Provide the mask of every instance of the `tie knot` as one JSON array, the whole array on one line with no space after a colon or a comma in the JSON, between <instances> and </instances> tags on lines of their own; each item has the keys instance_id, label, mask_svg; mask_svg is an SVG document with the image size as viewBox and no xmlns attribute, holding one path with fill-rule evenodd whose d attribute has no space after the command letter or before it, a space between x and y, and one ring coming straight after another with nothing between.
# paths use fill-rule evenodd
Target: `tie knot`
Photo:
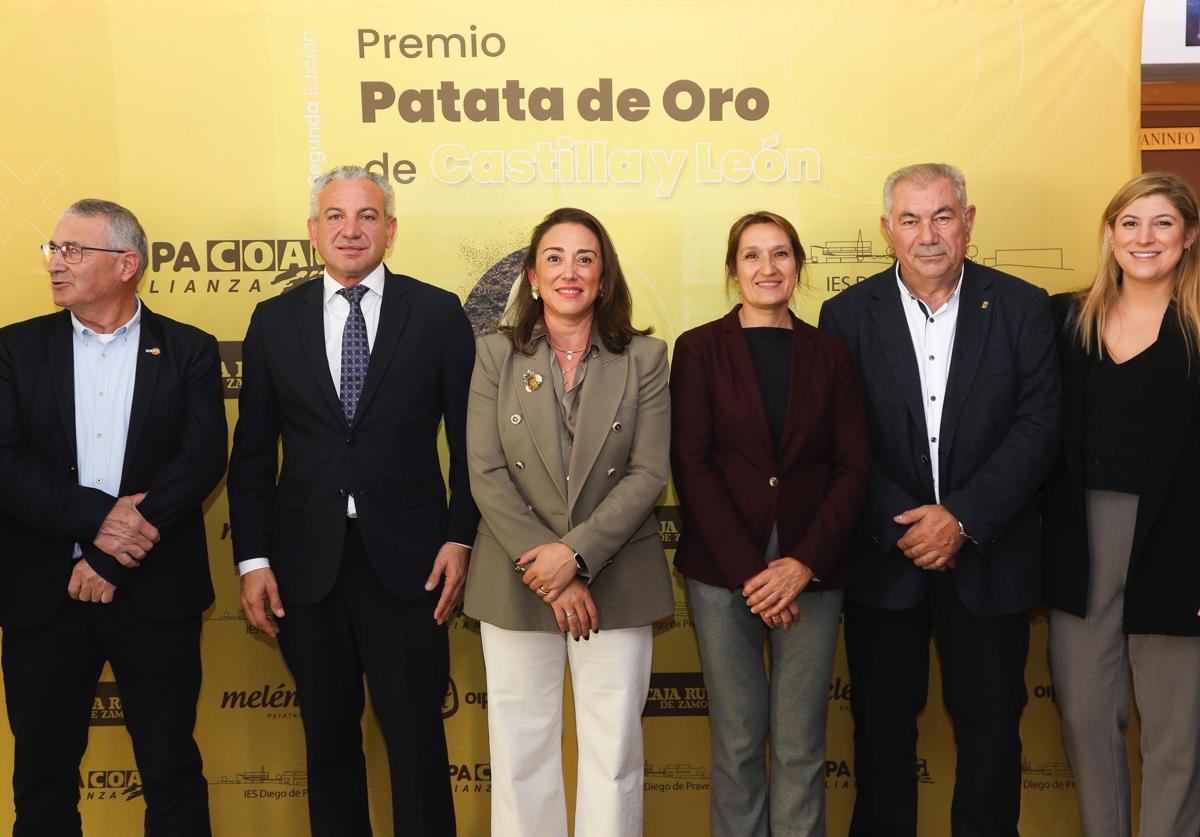
<instances>
[{"instance_id":1,"label":"tie knot","mask_svg":"<svg viewBox=\"0 0 1200 837\"><path fill-rule=\"evenodd\" d=\"M336 292L347 300L352 308L358 305L368 289L368 288L360 283L350 287L343 287Z\"/></svg>"}]
</instances>

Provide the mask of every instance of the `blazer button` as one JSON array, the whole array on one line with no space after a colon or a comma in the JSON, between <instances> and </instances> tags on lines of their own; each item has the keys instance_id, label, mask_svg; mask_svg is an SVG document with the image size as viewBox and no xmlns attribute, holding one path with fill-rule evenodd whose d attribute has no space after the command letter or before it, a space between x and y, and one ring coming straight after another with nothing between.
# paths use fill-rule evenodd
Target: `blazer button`
<instances>
[{"instance_id":1,"label":"blazer button","mask_svg":"<svg viewBox=\"0 0 1200 837\"><path fill-rule=\"evenodd\" d=\"M930 464L930 459L928 455L922 453L920 459L923 464Z\"/></svg>"},{"instance_id":2,"label":"blazer button","mask_svg":"<svg viewBox=\"0 0 1200 837\"><path fill-rule=\"evenodd\" d=\"M518 470L523 470L525 467L524 461L518 460L514 464Z\"/></svg>"},{"instance_id":3,"label":"blazer button","mask_svg":"<svg viewBox=\"0 0 1200 837\"><path fill-rule=\"evenodd\" d=\"M612 467L607 470L607 476L611 477L615 475L616 471L615 467Z\"/></svg>"},{"instance_id":4,"label":"blazer button","mask_svg":"<svg viewBox=\"0 0 1200 837\"><path fill-rule=\"evenodd\" d=\"M534 511L534 507L530 504L526 504L526 507L527 511L533 512Z\"/></svg>"},{"instance_id":5,"label":"blazer button","mask_svg":"<svg viewBox=\"0 0 1200 837\"><path fill-rule=\"evenodd\" d=\"M511 423L514 425L519 425L522 419L521 416L517 414L513 414L510 419Z\"/></svg>"},{"instance_id":6,"label":"blazer button","mask_svg":"<svg viewBox=\"0 0 1200 837\"><path fill-rule=\"evenodd\" d=\"M351 446L355 443L355 438L352 436L346 438L346 444L347 446Z\"/></svg>"},{"instance_id":7,"label":"blazer button","mask_svg":"<svg viewBox=\"0 0 1200 837\"><path fill-rule=\"evenodd\" d=\"M622 428L622 424L620 421L616 421L611 426L613 432L620 432Z\"/></svg>"},{"instance_id":8,"label":"blazer button","mask_svg":"<svg viewBox=\"0 0 1200 837\"><path fill-rule=\"evenodd\" d=\"M338 490L339 496L346 497L348 493L346 489L343 488Z\"/></svg>"},{"instance_id":9,"label":"blazer button","mask_svg":"<svg viewBox=\"0 0 1200 837\"><path fill-rule=\"evenodd\" d=\"M770 487L777 487L779 483L778 477L772 476L768 479L768 483Z\"/></svg>"}]
</instances>

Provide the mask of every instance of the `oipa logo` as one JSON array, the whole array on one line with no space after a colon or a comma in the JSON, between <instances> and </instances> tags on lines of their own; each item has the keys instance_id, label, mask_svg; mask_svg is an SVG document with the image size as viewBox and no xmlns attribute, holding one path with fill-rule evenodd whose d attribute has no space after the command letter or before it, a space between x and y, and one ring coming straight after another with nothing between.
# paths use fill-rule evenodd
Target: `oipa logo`
<instances>
[{"instance_id":1,"label":"oipa logo","mask_svg":"<svg viewBox=\"0 0 1200 837\"><path fill-rule=\"evenodd\" d=\"M121 799L128 801L139 798L143 795L143 787L139 771L135 769L109 769L99 770L79 771L79 786L81 798L85 800L114 800Z\"/></svg>"},{"instance_id":2,"label":"oipa logo","mask_svg":"<svg viewBox=\"0 0 1200 837\"><path fill-rule=\"evenodd\" d=\"M453 678L449 678L447 689L443 697L441 710L443 719L453 716L458 710L460 704L458 690Z\"/></svg>"},{"instance_id":3,"label":"oipa logo","mask_svg":"<svg viewBox=\"0 0 1200 837\"><path fill-rule=\"evenodd\" d=\"M703 716L708 714L707 692L700 672L677 672L673 673L652 673L646 704L643 713L643 717L682 716Z\"/></svg>"},{"instance_id":4,"label":"oipa logo","mask_svg":"<svg viewBox=\"0 0 1200 837\"><path fill-rule=\"evenodd\" d=\"M90 726L96 726L123 725L125 722L122 703L116 683L112 681L98 681L91 711Z\"/></svg>"},{"instance_id":5,"label":"oipa logo","mask_svg":"<svg viewBox=\"0 0 1200 837\"><path fill-rule=\"evenodd\" d=\"M268 239L226 239L172 242L156 241L150 247L150 277L142 291L147 294L171 293L196 294L239 293L260 293L273 288L284 290L322 274L324 268L315 249L307 239Z\"/></svg>"}]
</instances>

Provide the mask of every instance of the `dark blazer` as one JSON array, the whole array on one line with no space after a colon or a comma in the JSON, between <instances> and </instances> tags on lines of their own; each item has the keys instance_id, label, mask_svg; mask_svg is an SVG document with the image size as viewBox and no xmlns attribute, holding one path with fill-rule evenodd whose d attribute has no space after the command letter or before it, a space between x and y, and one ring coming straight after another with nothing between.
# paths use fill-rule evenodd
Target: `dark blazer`
<instances>
[{"instance_id":1,"label":"dark blazer","mask_svg":"<svg viewBox=\"0 0 1200 837\"><path fill-rule=\"evenodd\" d=\"M969 261L965 263L956 331L938 441L941 501L975 540L959 552L953 579L963 604L978 617L1014 613L1034 606L1039 598L1041 538L1037 492L1053 458L1059 433L1060 382L1047 292L1008 274ZM927 571L918 568L894 546L906 529L892 520L899 512L935 501L917 362L892 266L824 303L819 326L845 340L864 381L871 438L872 472L864 516L854 541L859 580L848 593L861 604L892 609L913 607L924 594Z\"/></svg>"},{"instance_id":2,"label":"dark blazer","mask_svg":"<svg viewBox=\"0 0 1200 837\"><path fill-rule=\"evenodd\" d=\"M1126 633L1200 636L1200 536L1195 523L1200 504L1200 365L1194 358L1189 370L1187 350L1172 307L1164 319L1160 339L1168 349L1169 366L1155 370L1155 378L1145 381L1152 425L1148 428L1143 489L1140 495L1131 557L1124 592L1124 626ZM1044 569L1044 602L1049 606L1082 617L1086 615L1090 566L1083 467L1086 394L1089 358L1072 334L1069 322L1076 294L1054 295L1051 302L1058 333L1058 345L1063 383L1062 443L1043 492L1045 560Z\"/></svg>"},{"instance_id":3,"label":"dark blazer","mask_svg":"<svg viewBox=\"0 0 1200 837\"><path fill-rule=\"evenodd\" d=\"M6 628L36 627L48 621L66 599L75 542L81 543L86 561L147 619L167 621L197 616L214 598L209 572L202 504L224 473L227 434L217 342L210 334L153 313L143 304L134 390L119 495L148 492L138 511L160 531L161 538L137 569L128 570L91 543L117 498L78 484L75 420L73 330L67 310L0 328L0 540L5 554L5 583L0 586L0 625Z\"/></svg>"},{"instance_id":4,"label":"dark blazer","mask_svg":"<svg viewBox=\"0 0 1200 837\"><path fill-rule=\"evenodd\" d=\"M709 585L736 589L765 568L764 557L773 526L778 526L780 555L794 557L809 567L820 581L809 585L811 590L841 588L852 578L852 568L845 558L866 492L870 466L866 418L860 381L844 343L793 316L788 407L781 448L777 453L771 441L765 405L749 346L739 321L737 305L727 316L685 332L675 343L671 383L672 405L672 470L684 523L674 562L682 574Z\"/></svg>"},{"instance_id":5,"label":"dark blazer","mask_svg":"<svg viewBox=\"0 0 1200 837\"><path fill-rule=\"evenodd\" d=\"M466 399L473 362L473 334L456 295L387 270L378 328L356 416L348 425L329 370L324 341L322 278L315 279L255 307L243 346L243 379L228 484L235 561L268 557L285 601L317 603L329 593L340 569L348 493L354 495L362 537L371 564L388 589L399 598L414 599L428 595L423 586L439 548L447 541L472 544L479 516L470 495L465 456ZM448 503L438 452L438 431L443 419L450 457ZM282 471L277 459L282 439Z\"/></svg>"}]
</instances>

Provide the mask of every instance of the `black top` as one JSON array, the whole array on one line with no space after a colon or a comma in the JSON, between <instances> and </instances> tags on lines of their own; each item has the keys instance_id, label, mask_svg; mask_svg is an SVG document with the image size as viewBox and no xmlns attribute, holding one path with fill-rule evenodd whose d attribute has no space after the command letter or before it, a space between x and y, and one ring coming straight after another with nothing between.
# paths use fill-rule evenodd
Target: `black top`
<instances>
[{"instance_id":1,"label":"black top","mask_svg":"<svg viewBox=\"0 0 1200 837\"><path fill-rule=\"evenodd\" d=\"M790 329L773 327L752 327L743 329L753 360L767 415L770 437L775 451L780 449L788 404L792 336Z\"/></svg>"},{"instance_id":2,"label":"black top","mask_svg":"<svg viewBox=\"0 0 1200 837\"><path fill-rule=\"evenodd\" d=\"M1086 488L1140 494L1146 455L1146 434L1150 427L1146 388L1149 381L1157 379L1164 361L1161 343L1157 341L1137 355L1118 365L1106 351L1104 358L1090 355L1085 390L1084 446L1084 480Z\"/></svg>"}]
</instances>

